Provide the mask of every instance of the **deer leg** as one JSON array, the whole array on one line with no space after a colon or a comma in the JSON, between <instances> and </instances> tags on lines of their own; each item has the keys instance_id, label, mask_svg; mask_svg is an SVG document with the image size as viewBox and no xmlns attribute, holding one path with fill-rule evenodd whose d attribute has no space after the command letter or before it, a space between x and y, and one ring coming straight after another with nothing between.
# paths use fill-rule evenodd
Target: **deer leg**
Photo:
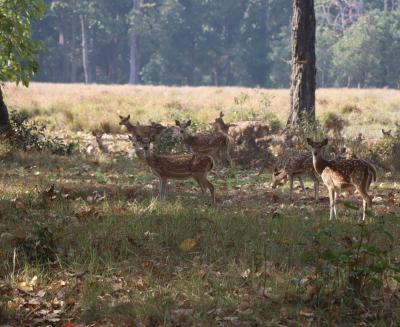
<instances>
[{"instance_id":1,"label":"deer leg","mask_svg":"<svg viewBox=\"0 0 400 327\"><path fill-rule=\"evenodd\" d=\"M330 208L330 216L329 220L332 220L334 211L334 190L330 188L328 190L329 194Z\"/></svg>"},{"instance_id":2,"label":"deer leg","mask_svg":"<svg viewBox=\"0 0 400 327\"><path fill-rule=\"evenodd\" d=\"M215 203L215 189L212 183L208 181L207 176L204 176L202 182L209 190L211 195L211 199L213 204Z\"/></svg>"},{"instance_id":3,"label":"deer leg","mask_svg":"<svg viewBox=\"0 0 400 327\"><path fill-rule=\"evenodd\" d=\"M165 178L161 177L160 178L160 193L159 198L160 196L160 201L164 201L165 199L166 188L167 180Z\"/></svg>"},{"instance_id":4,"label":"deer leg","mask_svg":"<svg viewBox=\"0 0 400 327\"><path fill-rule=\"evenodd\" d=\"M333 192L333 208L335 219L337 219L337 211L336 207L337 199L339 193L334 189Z\"/></svg>"},{"instance_id":5,"label":"deer leg","mask_svg":"<svg viewBox=\"0 0 400 327\"><path fill-rule=\"evenodd\" d=\"M362 219L364 222L366 214L366 210L368 207L372 207L372 198L368 195L367 191L360 188L358 188L358 190L363 199L363 215Z\"/></svg>"},{"instance_id":6,"label":"deer leg","mask_svg":"<svg viewBox=\"0 0 400 327\"><path fill-rule=\"evenodd\" d=\"M290 189L289 200L292 201L293 185L294 179L293 175L290 175L289 178L290 185Z\"/></svg>"},{"instance_id":7,"label":"deer leg","mask_svg":"<svg viewBox=\"0 0 400 327\"><path fill-rule=\"evenodd\" d=\"M298 178L302 189L305 196L307 196L307 194L304 184L303 179L301 175L299 175Z\"/></svg>"},{"instance_id":8,"label":"deer leg","mask_svg":"<svg viewBox=\"0 0 400 327\"><path fill-rule=\"evenodd\" d=\"M193 177L200 187L203 195L204 193L205 195L206 188L204 184L203 182L202 184L201 178L200 178L196 176Z\"/></svg>"},{"instance_id":9,"label":"deer leg","mask_svg":"<svg viewBox=\"0 0 400 327\"><path fill-rule=\"evenodd\" d=\"M314 186L315 200L318 201L319 201L319 182L318 178L314 175L312 177L314 182Z\"/></svg>"}]
</instances>

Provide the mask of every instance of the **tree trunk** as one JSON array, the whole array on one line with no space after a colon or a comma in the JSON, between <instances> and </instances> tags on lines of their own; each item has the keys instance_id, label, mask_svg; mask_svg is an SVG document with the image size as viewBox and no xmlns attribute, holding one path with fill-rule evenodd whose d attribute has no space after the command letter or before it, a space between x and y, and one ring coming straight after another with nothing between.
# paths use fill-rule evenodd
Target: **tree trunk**
<instances>
[{"instance_id":1,"label":"tree trunk","mask_svg":"<svg viewBox=\"0 0 400 327\"><path fill-rule=\"evenodd\" d=\"M130 51L130 65L129 84L138 84L139 82L139 69L138 65L139 61L139 37L136 32L132 32L131 34ZM139 10L140 6L139 0L133 0L133 5L132 10L135 10L133 11Z\"/></svg>"},{"instance_id":2,"label":"tree trunk","mask_svg":"<svg viewBox=\"0 0 400 327\"><path fill-rule=\"evenodd\" d=\"M290 95L291 99L289 117L287 123L288 127L295 127L306 121L313 123L315 120L315 100L316 78L315 40L316 24L314 8L314 0L293 0L292 37L292 53L291 66L292 66Z\"/></svg>"},{"instance_id":3,"label":"tree trunk","mask_svg":"<svg viewBox=\"0 0 400 327\"><path fill-rule=\"evenodd\" d=\"M8 136L11 131L11 127L9 119L8 110L3 98L3 95L2 90L0 85L0 138L3 138Z\"/></svg>"},{"instance_id":4,"label":"tree trunk","mask_svg":"<svg viewBox=\"0 0 400 327\"><path fill-rule=\"evenodd\" d=\"M76 40L78 33L77 28L78 30L78 25L74 23L76 22L76 17L73 17L73 20L71 34L72 32L70 46L69 48L70 52L69 57L70 55L71 69L70 82L72 83L76 83L77 81L77 60L75 52L76 50Z\"/></svg>"},{"instance_id":5,"label":"tree trunk","mask_svg":"<svg viewBox=\"0 0 400 327\"><path fill-rule=\"evenodd\" d=\"M82 44L81 42L82 50L82 56L84 75L85 84L92 83L91 68L91 66L89 61L88 50L89 46L88 45L88 36L87 19L85 15L80 15L81 29L81 34Z\"/></svg>"}]
</instances>

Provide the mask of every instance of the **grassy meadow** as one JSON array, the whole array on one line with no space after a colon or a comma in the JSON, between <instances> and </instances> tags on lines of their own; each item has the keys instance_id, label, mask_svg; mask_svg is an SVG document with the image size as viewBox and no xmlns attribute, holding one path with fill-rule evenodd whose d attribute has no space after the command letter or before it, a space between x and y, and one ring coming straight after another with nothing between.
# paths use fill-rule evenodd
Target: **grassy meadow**
<instances>
[{"instance_id":1,"label":"grassy meadow","mask_svg":"<svg viewBox=\"0 0 400 327\"><path fill-rule=\"evenodd\" d=\"M220 88L210 87L195 87L133 86L31 83L29 88L19 87L9 84L5 89L6 100L11 109L25 110L37 118L48 122L53 129L59 131L61 127L69 132L88 131L96 128L102 123L107 122L117 128L118 120L117 114L131 114L132 120L141 122L150 121L172 123L177 118L190 118L200 124L207 124L213 121L220 111L224 111L227 122L252 119L268 120L277 119L284 125L287 118L289 103L289 90L276 90L229 87ZM348 123L345 129L346 136L351 137L362 131L366 137L372 138L381 137L381 128L393 129L395 122L400 119L400 91L385 89L322 89L317 91L316 109L318 118L322 121L330 113L336 113L344 116Z\"/></svg>"},{"instance_id":2,"label":"grassy meadow","mask_svg":"<svg viewBox=\"0 0 400 327\"><path fill-rule=\"evenodd\" d=\"M0 255L0 323L12 326L341 326L394 326L400 324L400 180L394 172L378 171L378 182L371 186L375 206L365 222L361 223L360 196L344 194L338 209L339 220L329 221L329 203L325 187L321 184L321 201L315 202L311 197L313 184L307 179L308 198L304 196L296 183L293 202L288 201L288 184L274 191L269 186L270 172L258 176L258 170L222 169L209 177L216 188L217 204L211 207L209 195L203 195L193 181L170 182L166 203L157 202L158 184L146 165L134 157L112 154L76 152L69 156L54 155L47 152L21 151L1 143ZM250 119L285 122L289 99L288 90L273 90L234 88L210 88L44 84L32 83L28 89L7 85L5 89L6 102L11 110L24 111L33 119L48 123L48 133L69 138L89 139L89 132L107 123L114 134L126 133L118 125L118 114L131 114L132 121L172 123L176 119L192 119L205 128L222 110L229 122ZM400 91L326 89L317 91L317 113L321 120L332 111L343 115L348 123L343 133L352 138L360 131L369 138L381 138L381 128L393 129L400 116Z\"/></svg>"}]
</instances>

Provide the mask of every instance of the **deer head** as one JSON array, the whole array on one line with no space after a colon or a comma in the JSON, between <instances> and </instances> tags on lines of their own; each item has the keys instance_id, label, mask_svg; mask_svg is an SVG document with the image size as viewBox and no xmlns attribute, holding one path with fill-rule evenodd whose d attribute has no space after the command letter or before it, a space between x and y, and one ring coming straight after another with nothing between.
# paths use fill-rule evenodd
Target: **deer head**
<instances>
[{"instance_id":1,"label":"deer head","mask_svg":"<svg viewBox=\"0 0 400 327\"><path fill-rule=\"evenodd\" d=\"M384 137L392 137L391 130L386 131L383 129L382 128L382 133Z\"/></svg>"},{"instance_id":2,"label":"deer head","mask_svg":"<svg viewBox=\"0 0 400 327\"><path fill-rule=\"evenodd\" d=\"M189 120L185 123L181 123L179 120L175 120L175 125L179 127L179 135L183 137L187 135L187 127L189 127L193 121Z\"/></svg>"},{"instance_id":3,"label":"deer head","mask_svg":"<svg viewBox=\"0 0 400 327\"><path fill-rule=\"evenodd\" d=\"M313 141L312 139L308 138L307 137L307 141L308 145L312 148L312 153L314 157L320 157L322 154L322 148L328 144L328 140L326 137L323 141L319 142Z\"/></svg>"},{"instance_id":4,"label":"deer head","mask_svg":"<svg viewBox=\"0 0 400 327\"><path fill-rule=\"evenodd\" d=\"M119 125L123 125L125 126L129 124L130 123L129 119L130 121L130 113L128 116L124 117L120 115L119 116L120 120Z\"/></svg>"}]
</instances>

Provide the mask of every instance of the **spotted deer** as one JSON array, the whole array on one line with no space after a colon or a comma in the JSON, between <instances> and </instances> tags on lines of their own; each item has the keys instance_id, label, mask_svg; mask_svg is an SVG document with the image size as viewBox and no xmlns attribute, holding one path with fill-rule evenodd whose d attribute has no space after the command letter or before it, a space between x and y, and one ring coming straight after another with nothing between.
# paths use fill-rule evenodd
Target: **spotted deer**
<instances>
[{"instance_id":1,"label":"spotted deer","mask_svg":"<svg viewBox=\"0 0 400 327\"><path fill-rule=\"evenodd\" d=\"M249 121L239 122L236 124L226 124L223 119L225 113L221 112L220 113L219 117L215 118L215 119L213 124L218 131L225 133L232 137L234 141L238 144L240 144L244 142L247 143L251 140L262 138L268 134L269 134L269 127L266 125L259 122L253 121Z\"/></svg>"},{"instance_id":2,"label":"spotted deer","mask_svg":"<svg viewBox=\"0 0 400 327\"><path fill-rule=\"evenodd\" d=\"M219 157L224 157L228 162L231 166L232 160L230 154L231 150L232 142L231 138L226 133L220 132L212 134L202 134L200 133L192 135L189 134L187 129L191 124L191 120L189 120L185 123L181 123L180 121L176 120L175 122L179 129L180 136L185 144L191 152L202 154L211 155L215 161Z\"/></svg>"},{"instance_id":3,"label":"spotted deer","mask_svg":"<svg viewBox=\"0 0 400 327\"><path fill-rule=\"evenodd\" d=\"M121 126L125 126L128 132L132 134L133 135L138 135L142 137L147 137L151 139L151 141L157 141L161 138L161 134L166 128L166 127L160 124L156 123L151 123L151 125L141 125L138 123L134 126L130 121L130 115L124 117L120 115L119 116L120 120L119 125Z\"/></svg>"},{"instance_id":4,"label":"spotted deer","mask_svg":"<svg viewBox=\"0 0 400 327\"><path fill-rule=\"evenodd\" d=\"M313 166L313 160L311 155L307 153L289 153L281 156L275 165L272 175L271 184L271 188L275 189L276 187L285 183L289 178L290 186L290 192L289 199L292 200L294 178L297 177L299 181L305 196L308 196L304 186L303 177L308 175L313 180L314 184L314 197L317 202L319 199L319 181L316 173Z\"/></svg>"},{"instance_id":5,"label":"spotted deer","mask_svg":"<svg viewBox=\"0 0 400 327\"><path fill-rule=\"evenodd\" d=\"M147 138L129 136L130 139L134 146L136 155L141 159L146 162L155 176L159 178L160 186L159 197L161 201L165 201L166 195L167 183L168 179L179 180L183 180L193 178L199 185L204 195L206 189L210 190L212 203L215 203L215 193L213 184L207 179L207 176L213 168L214 164L213 158L209 155L195 154L160 155L153 154L150 148L151 139ZM141 151L143 149L144 153Z\"/></svg>"},{"instance_id":6,"label":"spotted deer","mask_svg":"<svg viewBox=\"0 0 400 327\"><path fill-rule=\"evenodd\" d=\"M337 219L336 206L336 199L341 189L351 187L356 189L363 199L363 220L365 220L366 208L372 206L372 198L367 194L371 183L376 181L376 169L369 163L363 160L355 159L346 159L329 161L325 159L322 153L323 148L328 144L328 139L318 142L314 141L307 137L307 144L312 148L313 164L314 168L317 174L321 176L323 182L328 189L330 204L330 220L334 215Z\"/></svg>"}]
</instances>

